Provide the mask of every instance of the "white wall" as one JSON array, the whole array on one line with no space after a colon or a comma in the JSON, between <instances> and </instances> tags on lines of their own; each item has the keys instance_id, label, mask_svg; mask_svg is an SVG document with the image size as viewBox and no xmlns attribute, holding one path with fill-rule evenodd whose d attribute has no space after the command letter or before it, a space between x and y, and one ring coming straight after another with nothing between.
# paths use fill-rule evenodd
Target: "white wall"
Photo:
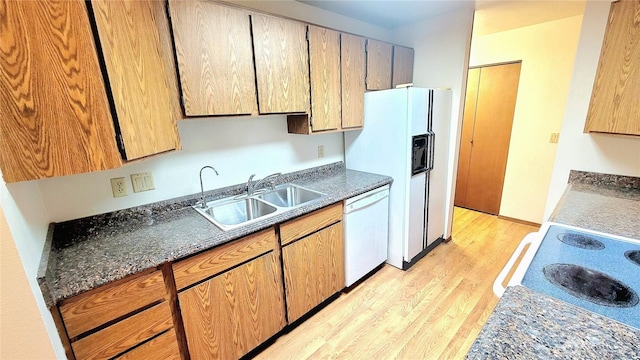
<instances>
[{"instance_id":1,"label":"white wall","mask_svg":"<svg viewBox=\"0 0 640 360\"><path fill-rule=\"evenodd\" d=\"M369 37L380 40L391 41L390 33L387 29L345 16L322 9L293 0L224 0L224 2L246 8L253 9L306 22L360 35Z\"/></svg>"},{"instance_id":2,"label":"white wall","mask_svg":"<svg viewBox=\"0 0 640 360\"><path fill-rule=\"evenodd\" d=\"M36 182L22 182L6 186L4 182L0 182L0 205L5 216L9 229L3 229L0 233L0 250L2 271L0 280L2 291L2 311L13 308L14 313L37 311L28 316L20 317L2 317L0 324L1 341L0 348L11 347L11 344L4 344L5 341L14 343L9 334L17 334L30 333L29 346L41 348L45 352L52 352L52 345L58 358L65 358L64 351L52 318L45 304L36 280L38 267L49 223ZM20 264L23 268L19 270L11 264ZM43 335L43 328L49 334L48 338ZM22 305L15 304L16 296ZM5 227L4 223L0 222L0 226ZM6 272L10 269L14 273ZM34 323L25 323L27 320ZM28 348L24 354L28 353Z\"/></svg>"},{"instance_id":3,"label":"white wall","mask_svg":"<svg viewBox=\"0 0 640 360\"><path fill-rule=\"evenodd\" d=\"M566 187L570 170L576 170L633 176L640 177L640 137L600 134L585 134L583 131L595 77L610 6L609 2L588 1L586 6L567 103L548 196L544 214L545 220L549 217Z\"/></svg>"},{"instance_id":4,"label":"white wall","mask_svg":"<svg viewBox=\"0 0 640 360\"><path fill-rule=\"evenodd\" d=\"M30 277L26 275L2 209L0 206L0 320L0 359L50 359L55 357L51 342L41 319L41 315L30 285Z\"/></svg>"},{"instance_id":5,"label":"white wall","mask_svg":"<svg viewBox=\"0 0 640 360\"><path fill-rule=\"evenodd\" d=\"M274 172L290 172L343 160L344 148L341 134L337 133L309 136L288 134L285 115L258 117L237 117L181 120L178 124L183 150L138 161L118 169L40 180L38 184L49 219L56 222L122 209L200 192L199 169L206 165L216 167L219 177L209 170L203 172L204 191L245 182L255 172L256 180ZM130 175L138 172L153 172L155 190L137 193L133 192ZM129 196L118 198L112 198L110 178L124 177ZM325 158L317 158L317 145L324 145Z\"/></svg>"},{"instance_id":6,"label":"white wall","mask_svg":"<svg viewBox=\"0 0 640 360\"><path fill-rule=\"evenodd\" d=\"M459 147L461 125L469 57L469 52L474 11L472 1L467 7L458 11L395 29L393 42L414 48L415 53L414 64L414 85L418 87L444 87L452 89L452 102L450 144L449 148L450 156L448 167L447 209L448 217L445 226L445 238L450 237L452 225L454 186L456 180L457 158Z\"/></svg>"},{"instance_id":7,"label":"white wall","mask_svg":"<svg viewBox=\"0 0 640 360\"><path fill-rule=\"evenodd\" d=\"M560 131L572 74L582 20L581 15L472 38L470 66L477 66L522 60L521 72L503 189L500 215L537 223L543 222L543 216L557 148L557 144L549 143L550 133Z\"/></svg>"}]
</instances>

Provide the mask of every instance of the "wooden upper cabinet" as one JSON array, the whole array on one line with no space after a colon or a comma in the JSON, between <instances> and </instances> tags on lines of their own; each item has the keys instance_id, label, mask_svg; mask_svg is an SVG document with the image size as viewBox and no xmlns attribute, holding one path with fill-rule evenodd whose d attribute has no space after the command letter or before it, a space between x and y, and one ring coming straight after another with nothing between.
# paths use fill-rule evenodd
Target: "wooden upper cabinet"
<instances>
[{"instance_id":1,"label":"wooden upper cabinet","mask_svg":"<svg viewBox=\"0 0 640 360\"><path fill-rule=\"evenodd\" d=\"M127 160L136 159L150 155L180 148L177 126L177 120L180 116L175 68L169 35L170 30L163 2L151 0L124 0L120 1L92 0L93 8L116 111L118 121Z\"/></svg>"},{"instance_id":2,"label":"wooden upper cabinet","mask_svg":"<svg viewBox=\"0 0 640 360\"><path fill-rule=\"evenodd\" d=\"M0 6L2 24L0 31L0 110L2 117L0 124L0 164L5 182L23 181L121 167L121 158L116 146L114 126L93 40L86 7L83 1L1 1Z\"/></svg>"},{"instance_id":3,"label":"wooden upper cabinet","mask_svg":"<svg viewBox=\"0 0 640 360\"><path fill-rule=\"evenodd\" d=\"M341 36L341 69L342 129L361 128L364 123L364 93L366 89L365 83L366 71L366 62L365 39L361 37L343 33Z\"/></svg>"},{"instance_id":4,"label":"wooden upper cabinet","mask_svg":"<svg viewBox=\"0 0 640 360\"><path fill-rule=\"evenodd\" d=\"M257 115L258 111L252 46L250 18L248 12L208 1L186 1L170 0L169 5L181 85L183 106L186 116L228 115Z\"/></svg>"},{"instance_id":5,"label":"wooden upper cabinet","mask_svg":"<svg viewBox=\"0 0 640 360\"><path fill-rule=\"evenodd\" d=\"M392 84L392 53L393 45L388 43L383 42L370 39L367 39L366 52L367 50L367 65L366 88L368 90L379 90L390 89Z\"/></svg>"},{"instance_id":6,"label":"wooden upper cabinet","mask_svg":"<svg viewBox=\"0 0 640 360\"><path fill-rule=\"evenodd\" d=\"M411 83L413 82L414 49L397 45L393 45L393 60L392 83L392 88L395 88L397 85Z\"/></svg>"},{"instance_id":7,"label":"wooden upper cabinet","mask_svg":"<svg viewBox=\"0 0 640 360\"><path fill-rule=\"evenodd\" d=\"M340 33L326 28L309 25L308 30L310 72L312 131L335 130L340 129L341 121L341 114L340 43Z\"/></svg>"},{"instance_id":8,"label":"wooden upper cabinet","mask_svg":"<svg viewBox=\"0 0 640 360\"><path fill-rule=\"evenodd\" d=\"M310 99L308 44L306 40L306 25L302 23L266 15L254 14L251 18L258 96L259 114L284 113L309 113Z\"/></svg>"},{"instance_id":9,"label":"wooden upper cabinet","mask_svg":"<svg viewBox=\"0 0 640 360\"><path fill-rule=\"evenodd\" d=\"M634 135L640 135L640 22L638 18L640 11L640 0L612 2L609 20L606 30L596 77L584 131Z\"/></svg>"}]
</instances>

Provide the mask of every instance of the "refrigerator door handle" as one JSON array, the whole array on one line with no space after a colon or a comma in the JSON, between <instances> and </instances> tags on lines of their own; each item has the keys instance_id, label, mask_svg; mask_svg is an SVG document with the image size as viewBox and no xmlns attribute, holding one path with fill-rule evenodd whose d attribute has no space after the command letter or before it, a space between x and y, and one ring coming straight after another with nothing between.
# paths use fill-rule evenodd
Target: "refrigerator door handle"
<instances>
[{"instance_id":1,"label":"refrigerator door handle","mask_svg":"<svg viewBox=\"0 0 640 360\"><path fill-rule=\"evenodd\" d=\"M429 149L428 150L428 162L427 169L425 170L429 171L433 170L434 166L435 148L435 133L431 131L428 131L427 136Z\"/></svg>"}]
</instances>

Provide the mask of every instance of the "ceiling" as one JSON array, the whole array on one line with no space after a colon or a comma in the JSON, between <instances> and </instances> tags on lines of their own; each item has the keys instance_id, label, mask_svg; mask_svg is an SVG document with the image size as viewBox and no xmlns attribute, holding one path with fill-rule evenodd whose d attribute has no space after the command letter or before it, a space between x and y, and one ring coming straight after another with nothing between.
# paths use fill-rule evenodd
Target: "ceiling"
<instances>
[{"instance_id":1,"label":"ceiling","mask_svg":"<svg viewBox=\"0 0 640 360\"><path fill-rule=\"evenodd\" d=\"M297 1L343 15L370 23L387 29L391 29L451 12L467 7L474 6L476 10L474 25L474 34L482 35L583 14L586 0L537 0L519 1L497 0L436 0L393 1L389 0L297 0Z\"/></svg>"}]
</instances>

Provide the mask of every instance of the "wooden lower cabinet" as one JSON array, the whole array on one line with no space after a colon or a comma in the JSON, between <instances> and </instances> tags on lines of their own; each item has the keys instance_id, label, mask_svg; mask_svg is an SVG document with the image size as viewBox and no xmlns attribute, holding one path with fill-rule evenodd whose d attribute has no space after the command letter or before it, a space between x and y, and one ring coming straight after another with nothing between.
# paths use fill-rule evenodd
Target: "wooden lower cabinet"
<instances>
[{"instance_id":1,"label":"wooden lower cabinet","mask_svg":"<svg viewBox=\"0 0 640 360\"><path fill-rule=\"evenodd\" d=\"M63 301L57 306L64 329L62 332L69 337L62 342L69 344L68 357L78 359L111 359L115 357L127 359L181 359L178 342L174 328L174 321L168 293L161 270L154 271L132 276Z\"/></svg>"},{"instance_id":2,"label":"wooden lower cabinet","mask_svg":"<svg viewBox=\"0 0 640 360\"><path fill-rule=\"evenodd\" d=\"M284 328L286 323L280 266L276 252L272 251L255 259L216 276L200 284L178 293L178 297L191 359L234 359L239 358Z\"/></svg>"},{"instance_id":3,"label":"wooden lower cabinet","mask_svg":"<svg viewBox=\"0 0 640 360\"><path fill-rule=\"evenodd\" d=\"M344 276L344 251L342 222L338 222L319 231L288 244L282 248L282 252L284 272L288 320L290 324L330 297L344 288L345 283Z\"/></svg>"},{"instance_id":4,"label":"wooden lower cabinet","mask_svg":"<svg viewBox=\"0 0 640 360\"><path fill-rule=\"evenodd\" d=\"M132 360L136 359L155 360L160 360L179 359L181 358L175 331L174 329L170 329L170 330L160 335L148 342L116 358L119 360Z\"/></svg>"}]
</instances>

